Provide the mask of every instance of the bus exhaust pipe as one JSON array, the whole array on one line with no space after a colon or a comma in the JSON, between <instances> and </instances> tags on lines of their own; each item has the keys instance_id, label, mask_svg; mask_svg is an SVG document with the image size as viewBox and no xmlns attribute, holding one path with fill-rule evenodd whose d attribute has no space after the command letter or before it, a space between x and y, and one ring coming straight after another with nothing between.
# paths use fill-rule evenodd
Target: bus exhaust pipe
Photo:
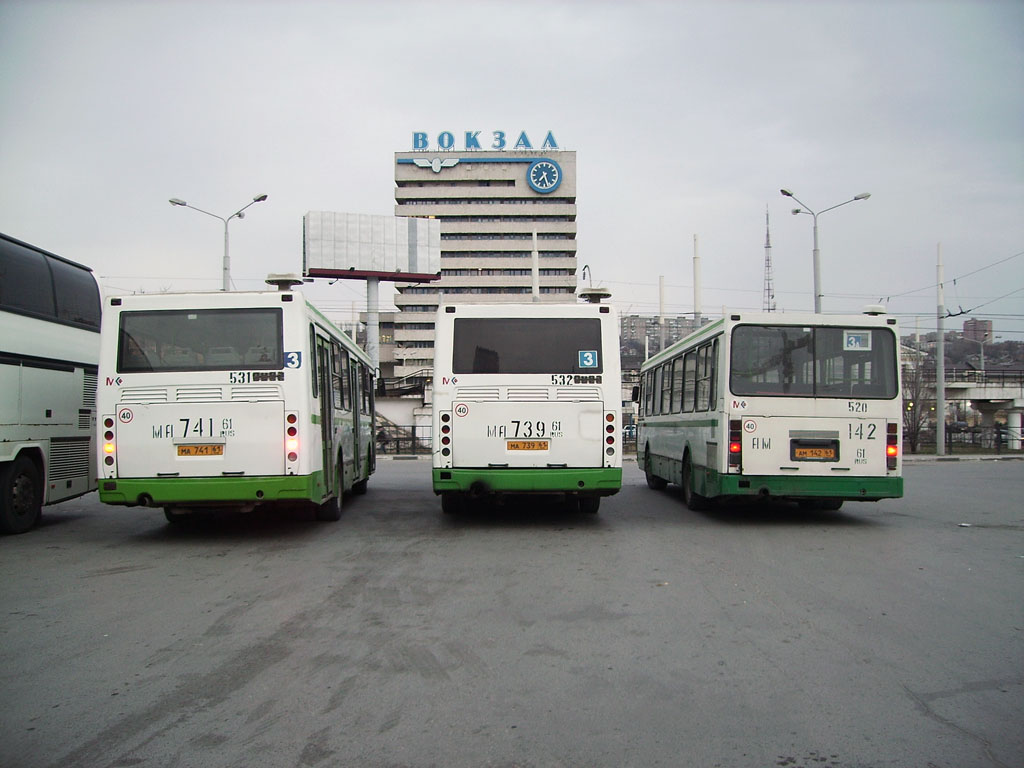
<instances>
[{"instance_id":1,"label":"bus exhaust pipe","mask_svg":"<svg viewBox=\"0 0 1024 768\"><path fill-rule=\"evenodd\" d=\"M771 495L768 487L760 487L757 493L760 498L767 499Z\"/></svg>"},{"instance_id":2,"label":"bus exhaust pipe","mask_svg":"<svg viewBox=\"0 0 1024 768\"><path fill-rule=\"evenodd\" d=\"M469 489L469 496L473 499L479 499L485 496L489 490L487 485L483 482L478 480L472 483Z\"/></svg>"},{"instance_id":3,"label":"bus exhaust pipe","mask_svg":"<svg viewBox=\"0 0 1024 768\"><path fill-rule=\"evenodd\" d=\"M152 497L148 494L141 494L138 498L137 502L140 506L145 507L149 507L153 506L153 501Z\"/></svg>"}]
</instances>

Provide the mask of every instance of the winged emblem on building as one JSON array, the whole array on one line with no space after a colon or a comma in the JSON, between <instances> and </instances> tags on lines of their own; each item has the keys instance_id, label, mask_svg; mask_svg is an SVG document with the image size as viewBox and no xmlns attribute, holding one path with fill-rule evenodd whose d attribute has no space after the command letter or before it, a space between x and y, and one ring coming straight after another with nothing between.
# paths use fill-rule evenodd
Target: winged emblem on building
<instances>
[{"instance_id":1,"label":"winged emblem on building","mask_svg":"<svg viewBox=\"0 0 1024 768\"><path fill-rule=\"evenodd\" d=\"M415 158L413 161L416 166L426 168L430 168L433 172L438 173L444 168L453 167L459 163L459 158L453 158L441 159L439 156L429 160L424 158Z\"/></svg>"}]
</instances>

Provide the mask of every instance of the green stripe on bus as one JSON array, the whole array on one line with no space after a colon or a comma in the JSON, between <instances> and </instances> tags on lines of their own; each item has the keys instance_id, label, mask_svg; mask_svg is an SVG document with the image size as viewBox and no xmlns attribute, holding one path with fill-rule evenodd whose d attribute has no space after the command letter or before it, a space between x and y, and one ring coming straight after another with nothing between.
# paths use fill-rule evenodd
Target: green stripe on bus
<instances>
[{"instance_id":1,"label":"green stripe on bus","mask_svg":"<svg viewBox=\"0 0 1024 768\"><path fill-rule=\"evenodd\" d=\"M318 472L308 476L212 478L162 478L100 479L98 492L101 502L119 505L136 505L141 497L148 497L153 506L217 503L223 504L304 500L320 501L324 494L323 474Z\"/></svg>"},{"instance_id":2,"label":"green stripe on bus","mask_svg":"<svg viewBox=\"0 0 1024 768\"><path fill-rule=\"evenodd\" d=\"M779 497L824 497L849 499L876 500L887 498L901 498L903 494L903 477L806 477L784 476L754 476L726 474L711 470L695 471L696 492L709 497L724 496L751 496L762 495L766 490L768 495Z\"/></svg>"},{"instance_id":3,"label":"green stripe on bus","mask_svg":"<svg viewBox=\"0 0 1024 768\"><path fill-rule=\"evenodd\" d=\"M571 492L596 492L606 496L616 493L622 486L622 468L538 469L447 469L433 468L433 488L435 492L469 492L474 485L486 492L528 493Z\"/></svg>"}]
</instances>

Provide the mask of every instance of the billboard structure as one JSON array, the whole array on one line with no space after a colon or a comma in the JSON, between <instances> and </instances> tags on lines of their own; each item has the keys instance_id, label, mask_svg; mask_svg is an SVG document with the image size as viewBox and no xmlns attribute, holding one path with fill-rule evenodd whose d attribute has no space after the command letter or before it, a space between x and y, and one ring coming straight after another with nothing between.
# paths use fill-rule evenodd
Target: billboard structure
<instances>
[{"instance_id":1,"label":"billboard structure","mask_svg":"<svg viewBox=\"0 0 1024 768\"><path fill-rule=\"evenodd\" d=\"M379 281L424 282L440 279L440 220L428 218L384 216L320 211L310 211L303 218L303 275L311 278L360 279L367 281L367 351L375 367L379 369Z\"/></svg>"}]
</instances>

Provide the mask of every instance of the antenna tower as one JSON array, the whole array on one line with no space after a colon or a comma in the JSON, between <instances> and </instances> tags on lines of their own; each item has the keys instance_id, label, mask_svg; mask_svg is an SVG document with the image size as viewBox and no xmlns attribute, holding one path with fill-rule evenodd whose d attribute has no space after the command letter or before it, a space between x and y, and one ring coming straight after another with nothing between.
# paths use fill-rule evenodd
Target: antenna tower
<instances>
[{"instance_id":1,"label":"antenna tower","mask_svg":"<svg viewBox=\"0 0 1024 768\"><path fill-rule=\"evenodd\" d=\"M764 277L763 300L763 310L766 312L774 312L776 308L772 265L771 258L771 249L769 219L768 207L766 205L766 229L765 252Z\"/></svg>"}]
</instances>

